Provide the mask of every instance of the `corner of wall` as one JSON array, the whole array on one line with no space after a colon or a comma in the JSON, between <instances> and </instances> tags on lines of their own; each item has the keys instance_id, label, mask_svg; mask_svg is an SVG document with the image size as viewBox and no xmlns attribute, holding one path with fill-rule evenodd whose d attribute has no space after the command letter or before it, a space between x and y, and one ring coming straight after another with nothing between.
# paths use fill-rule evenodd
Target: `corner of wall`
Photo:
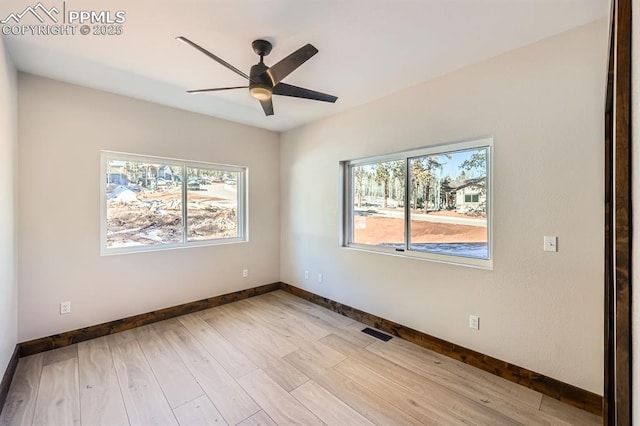
<instances>
[{"instance_id":1,"label":"corner of wall","mask_svg":"<svg viewBox=\"0 0 640 426\"><path fill-rule=\"evenodd\" d=\"M17 69L8 53L4 39L0 43L0 198L9 201L1 203L0 212L0 233L7 236L0 243L0 337L0 373L9 365L17 340L17 309L18 303L17 296L18 292L17 283L17 183Z\"/></svg>"}]
</instances>

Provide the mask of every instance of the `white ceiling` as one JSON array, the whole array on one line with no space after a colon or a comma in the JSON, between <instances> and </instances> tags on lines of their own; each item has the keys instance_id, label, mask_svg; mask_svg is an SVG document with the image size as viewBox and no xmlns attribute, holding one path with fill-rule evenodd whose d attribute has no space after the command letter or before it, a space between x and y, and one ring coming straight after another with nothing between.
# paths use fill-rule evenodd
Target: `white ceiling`
<instances>
[{"instance_id":1,"label":"white ceiling","mask_svg":"<svg viewBox=\"0 0 640 426\"><path fill-rule=\"evenodd\" d=\"M68 10L125 11L124 33L119 36L76 35L70 36L3 36L18 70L272 130L283 131L374 100L460 68L606 16L609 11L609 0L175 0L65 0L41 0L45 6ZM184 90L247 84L245 80L194 49L175 40L178 35L185 36L247 73L258 60L251 48L252 39L265 38L274 44L272 53L264 59L270 66L306 43L312 43L320 52L286 78L284 82L339 96L335 104L274 96L275 116L265 117L259 104L244 89L211 94L187 95ZM38 0L1 0L0 19L36 4Z\"/></svg>"}]
</instances>

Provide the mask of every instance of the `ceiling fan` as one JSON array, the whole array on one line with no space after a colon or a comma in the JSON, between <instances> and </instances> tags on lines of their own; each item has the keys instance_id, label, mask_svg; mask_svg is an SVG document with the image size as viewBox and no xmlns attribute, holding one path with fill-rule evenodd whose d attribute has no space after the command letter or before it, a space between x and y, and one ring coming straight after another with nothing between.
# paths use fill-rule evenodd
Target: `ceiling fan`
<instances>
[{"instance_id":1,"label":"ceiling fan","mask_svg":"<svg viewBox=\"0 0 640 426\"><path fill-rule=\"evenodd\" d=\"M241 86L190 90L186 93L201 93L234 89L249 88L250 95L259 101L267 117L274 114L272 99L272 95L277 95L295 97L334 103L337 97L308 89L280 82L292 72L318 52L316 48L310 44L303 46L271 67L266 66L263 61L264 56L268 55L272 49L272 44L268 41L259 39L252 42L253 51L260 56L260 62L252 66L249 76L217 56L183 36L176 37L176 39L195 48L217 62L248 80L248 86Z\"/></svg>"}]
</instances>

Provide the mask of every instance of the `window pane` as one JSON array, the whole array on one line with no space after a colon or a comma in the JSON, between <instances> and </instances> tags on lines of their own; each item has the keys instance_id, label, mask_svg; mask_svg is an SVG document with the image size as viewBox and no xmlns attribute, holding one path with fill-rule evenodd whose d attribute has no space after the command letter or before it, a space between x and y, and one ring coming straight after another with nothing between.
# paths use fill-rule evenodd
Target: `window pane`
<instances>
[{"instance_id":1,"label":"window pane","mask_svg":"<svg viewBox=\"0 0 640 426\"><path fill-rule=\"evenodd\" d=\"M414 157L409 160L410 188L410 250L483 259L489 259L488 249L486 176L487 164L487 149L483 148Z\"/></svg>"},{"instance_id":2,"label":"window pane","mask_svg":"<svg viewBox=\"0 0 640 426\"><path fill-rule=\"evenodd\" d=\"M181 243L183 239L182 230L182 188L180 183L181 167L119 160L108 160L106 164L106 234L107 248Z\"/></svg>"},{"instance_id":3,"label":"window pane","mask_svg":"<svg viewBox=\"0 0 640 426\"><path fill-rule=\"evenodd\" d=\"M187 241L196 241L214 239L238 237L238 184L240 177L240 173L212 169L187 167Z\"/></svg>"},{"instance_id":4,"label":"window pane","mask_svg":"<svg viewBox=\"0 0 640 426\"><path fill-rule=\"evenodd\" d=\"M353 197L351 201L353 208L352 226L353 232L352 239L354 243L400 248L405 248L404 202L405 161L399 160L361 165L355 165L351 167L353 187Z\"/></svg>"}]
</instances>

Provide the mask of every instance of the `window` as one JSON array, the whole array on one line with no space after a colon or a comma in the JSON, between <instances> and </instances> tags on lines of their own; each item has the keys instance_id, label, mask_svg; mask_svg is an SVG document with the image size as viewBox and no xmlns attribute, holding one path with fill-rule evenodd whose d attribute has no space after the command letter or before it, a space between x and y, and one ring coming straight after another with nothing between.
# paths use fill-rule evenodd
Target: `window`
<instances>
[{"instance_id":1,"label":"window","mask_svg":"<svg viewBox=\"0 0 640 426\"><path fill-rule=\"evenodd\" d=\"M490 153L491 140L476 141L429 148L371 158L342 162L344 176L344 201L343 246L412 257L491 268Z\"/></svg>"},{"instance_id":2,"label":"window","mask_svg":"<svg viewBox=\"0 0 640 426\"><path fill-rule=\"evenodd\" d=\"M246 241L246 168L240 167L107 152L101 154L101 199L102 207L101 234L101 251L102 255L182 247L193 245L205 245Z\"/></svg>"}]
</instances>

